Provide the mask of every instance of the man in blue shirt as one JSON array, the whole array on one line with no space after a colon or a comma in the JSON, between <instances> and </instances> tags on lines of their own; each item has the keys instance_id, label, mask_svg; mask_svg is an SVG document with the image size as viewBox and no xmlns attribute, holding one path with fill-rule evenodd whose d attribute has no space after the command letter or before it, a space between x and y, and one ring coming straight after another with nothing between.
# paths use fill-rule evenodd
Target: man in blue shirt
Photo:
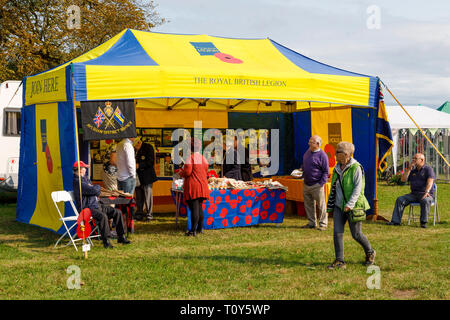
<instances>
[{"instance_id":1,"label":"man in blue shirt","mask_svg":"<svg viewBox=\"0 0 450 320\"><path fill-rule=\"evenodd\" d=\"M433 169L429 166L425 164L425 158L423 154L417 153L413 158L409 167L405 169L405 170L400 180L404 183L408 180L410 183L411 193L401 196L397 198L392 217L391 222L387 223L389 225L400 225L404 209L408 205L413 202L419 202L421 207L420 222L422 228L426 228L427 226L428 217L431 205L434 195L434 189L433 189L435 177Z\"/></svg>"}]
</instances>

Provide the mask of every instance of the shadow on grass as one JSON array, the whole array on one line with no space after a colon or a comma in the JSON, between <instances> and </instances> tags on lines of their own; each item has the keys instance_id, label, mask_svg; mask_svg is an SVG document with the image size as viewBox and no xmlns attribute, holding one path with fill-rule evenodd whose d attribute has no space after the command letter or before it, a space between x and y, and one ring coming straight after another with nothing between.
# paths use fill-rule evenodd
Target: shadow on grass
<instances>
[{"instance_id":1,"label":"shadow on grass","mask_svg":"<svg viewBox=\"0 0 450 320\"><path fill-rule=\"evenodd\" d=\"M60 235L36 226L29 225L13 220L0 219L0 232L3 236L7 236L7 239L4 239L0 242L7 244L20 243L22 247L33 248L42 248L52 246L56 242ZM16 235L16 238L10 237Z\"/></svg>"},{"instance_id":2,"label":"shadow on grass","mask_svg":"<svg viewBox=\"0 0 450 320\"><path fill-rule=\"evenodd\" d=\"M294 267L304 267L308 269L320 268L325 270L330 263L330 261L323 262L321 261L305 261L307 257L302 257L297 255L288 260L280 258L263 258L243 256L221 255L201 256L187 255L182 256L170 256L169 259L180 260L184 260L190 262L197 260L208 260L222 264L231 262L245 265L258 266L260 267L265 266Z\"/></svg>"},{"instance_id":3,"label":"shadow on grass","mask_svg":"<svg viewBox=\"0 0 450 320\"><path fill-rule=\"evenodd\" d=\"M135 229L136 233L143 234L159 234L163 233L167 235L174 235L178 236L181 232L183 233L187 231L187 224L188 222L186 217L178 217L178 224L175 219L175 213L165 213L161 214L157 213L151 221L145 221L147 222L139 221L135 221ZM256 224L256 225L237 227L240 228L266 228L270 229L287 228L298 228L298 226L289 226L281 224L267 223L262 224ZM208 229L204 228L204 230L212 231L213 230L223 230L221 229ZM231 228L223 228L226 229L233 229Z\"/></svg>"}]
</instances>

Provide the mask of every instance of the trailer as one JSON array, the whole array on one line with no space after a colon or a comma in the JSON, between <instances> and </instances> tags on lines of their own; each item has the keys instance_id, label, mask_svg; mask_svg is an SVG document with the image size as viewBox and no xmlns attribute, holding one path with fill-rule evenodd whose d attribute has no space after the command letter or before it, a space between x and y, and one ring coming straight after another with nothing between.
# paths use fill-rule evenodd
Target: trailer
<instances>
[{"instance_id":1,"label":"trailer","mask_svg":"<svg viewBox=\"0 0 450 320\"><path fill-rule=\"evenodd\" d=\"M21 81L16 81L8 80L0 84L0 144L1 148L0 153L0 193L2 193L2 199L5 195L10 196L8 193L17 193L19 161L20 145L21 123L21 109L23 104L22 95L22 88Z\"/></svg>"}]
</instances>

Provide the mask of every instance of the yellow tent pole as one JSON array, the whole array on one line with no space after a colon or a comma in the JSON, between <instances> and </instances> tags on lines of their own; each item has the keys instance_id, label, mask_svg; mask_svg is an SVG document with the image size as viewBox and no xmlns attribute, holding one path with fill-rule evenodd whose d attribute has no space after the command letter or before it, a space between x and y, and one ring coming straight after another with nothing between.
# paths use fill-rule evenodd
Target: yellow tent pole
<instances>
[{"instance_id":1,"label":"yellow tent pole","mask_svg":"<svg viewBox=\"0 0 450 320\"><path fill-rule=\"evenodd\" d=\"M408 116L413 122L418 129L419 129L422 134L428 141L433 147L440 156L449 167L450 167L450 165L448 161L445 158L439 151L437 148L427 136L420 127L409 114L399 101L396 98L393 94L384 83L380 80L383 85L395 100L401 107Z\"/></svg>"}]
</instances>

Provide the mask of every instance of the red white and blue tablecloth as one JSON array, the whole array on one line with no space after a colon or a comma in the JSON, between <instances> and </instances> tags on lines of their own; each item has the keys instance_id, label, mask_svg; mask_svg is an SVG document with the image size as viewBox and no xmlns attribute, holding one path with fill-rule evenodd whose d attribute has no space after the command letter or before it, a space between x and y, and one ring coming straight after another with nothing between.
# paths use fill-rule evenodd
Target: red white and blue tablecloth
<instances>
[{"instance_id":1,"label":"red white and blue tablecloth","mask_svg":"<svg viewBox=\"0 0 450 320\"><path fill-rule=\"evenodd\" d=\"M276 189L258 188L256 189L246 189L240 190L226 189L212 190L209 198L203 202L204 220L203 229L215 229L247 226L265 223L283 223L286 201L286 192L281 189ZM182 200L179 207L179 215L183 217L188 217L188 221L187 229L190 230L191 226L190 215L190 211L185 201ZM172 196L176 206L177 202L176 192L172 191Z\"/></svg>"}]
</instances>

